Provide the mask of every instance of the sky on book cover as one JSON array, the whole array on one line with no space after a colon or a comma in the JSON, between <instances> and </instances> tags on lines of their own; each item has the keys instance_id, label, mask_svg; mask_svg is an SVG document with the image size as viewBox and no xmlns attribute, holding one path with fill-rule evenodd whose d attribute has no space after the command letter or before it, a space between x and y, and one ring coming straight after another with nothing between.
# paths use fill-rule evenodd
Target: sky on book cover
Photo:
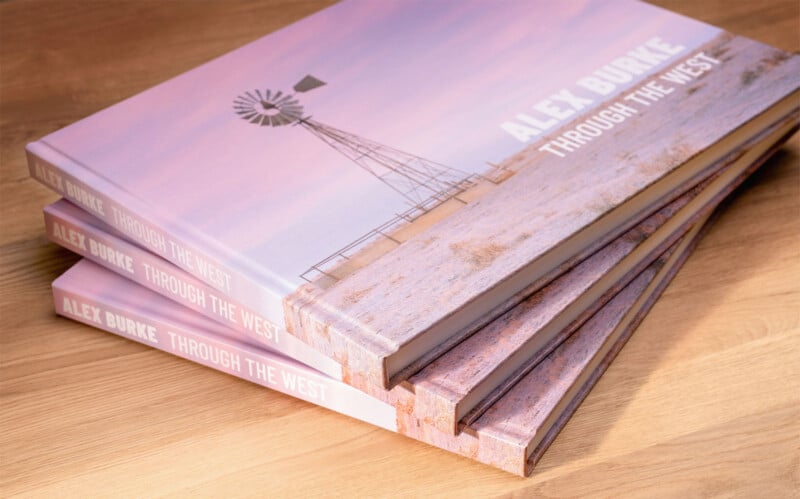
<instances>
[{"instance_id":1,"label":"sky on book cover","mask_svg":"<svg viewBox=\"0 0 800 499\"><path fill-rule=\"evenodd\" d=\"M152 207L161 215L207 235L241 257L278 274L290 291L303 282L298 276L311 265L408 208L408 200L301 126L256 126L234 113L233 101L239 96L257 89L292 93L293 85L310 74L327 84L297 95L304 117L466 172L479 173L528 146L502 130L500 124L653 37L696 48L721 32L716 28L637 2L538 2L505 0L501 2L471 1L355 1L340 3L48 136L44 140Z\"/></svg>"}]
</instances>

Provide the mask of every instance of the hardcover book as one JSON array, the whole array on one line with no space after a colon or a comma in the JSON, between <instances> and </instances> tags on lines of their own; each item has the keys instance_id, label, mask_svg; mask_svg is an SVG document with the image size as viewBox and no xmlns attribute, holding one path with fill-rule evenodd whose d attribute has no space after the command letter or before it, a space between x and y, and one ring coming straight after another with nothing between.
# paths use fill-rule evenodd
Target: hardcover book
<instances>
[{"instance_id":1,"label":"hardcover book","mask_svg":"<svg viewBox=\"0 0 800 499\"><path fill-rule=\"evenodd\" d=\"M723 167L729 154L739 154L767 128L795 117L800 58L644 4L633 2L562 3L416 2L349 2L338 4L34 142L27 146L31 175L140 244L250 308L340 364L346 379L363 377L369 384L390 387L405 379L513 305Z\"/></svg>"},{"instance_id":2,"label":"hardcover book","mask_svg":"<svg viewBox=\"0 0 800 499\"><path fill-rule=\"evenodd\" d=\"M124 235L64 198L44 208L45 227L48 238L61 246L162 295L189 309L196 311L240 333L241 340L255 346L265 346L271 350L298 361L338 380L342 380L342 370L339 364L282 330L275 327L253 310L237 302L232 301L224 294L176 266L126 239Z\"/></svg>"},{"instance_id":3,"label":"hardcover book","mask_svg":"<svg viewBox=\"0 0 800 499\"><path fill-rule=\"evenodd\" d=\"M687 256L700 230L695 230L645 270L531 372L517 382L513 388L465 431L456 436L408 420L406 414L352 387L266 349L259 349L240 341L232 330L168 300L87 260L82 260L52 284L57 313L70 318L299 398L519 475L527 475L630 335Z\"/></svg>"},{"instance_id":4,"label":"hardcover book","mask_svg":"<svg viewBox=\"0 0 800 499\"><path fill-rule=\"evenodd\" d=\"M781 142L771 137L750 149L714 178L703 182L570 270L470 337L391 391L350 380L351 384L405 411L417 421L453 434L478 417L573 331L682 235L688 224L707 215L717 202L763 162ZM241 333L243 341L265 345L339 380L342 374L339 365L282 331L274 331L268 335L253 329L254 313L233 302L169 263L135 245L88 213L62 199L45 208L45 224L50 240Z\"/></svg>"}]
</instances>

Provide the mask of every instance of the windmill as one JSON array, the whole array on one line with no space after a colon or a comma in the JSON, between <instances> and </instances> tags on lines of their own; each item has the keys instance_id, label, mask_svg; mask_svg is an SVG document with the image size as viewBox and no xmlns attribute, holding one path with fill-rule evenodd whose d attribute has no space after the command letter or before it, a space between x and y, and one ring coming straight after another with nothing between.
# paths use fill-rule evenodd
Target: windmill
<instances>
[{"instance_id":1,"label":"windmill","mask_svg":"<svg viewBox=\"0 0 800 499\"><path fill-rule=\"evenodd\" d=\"M234 110L241 118L259 126L272 127L299 125L323 141L399 194L416 210L425 212L458 194L474 184L478 175L465 173L454 168L431 161L330 126L303 115L304 108L295 94L278 91L256 89L238 96L234 101ZM308 74L293 87L295 93L304 93L326 84L322 81Z\"/></svg>"}]
</instances>

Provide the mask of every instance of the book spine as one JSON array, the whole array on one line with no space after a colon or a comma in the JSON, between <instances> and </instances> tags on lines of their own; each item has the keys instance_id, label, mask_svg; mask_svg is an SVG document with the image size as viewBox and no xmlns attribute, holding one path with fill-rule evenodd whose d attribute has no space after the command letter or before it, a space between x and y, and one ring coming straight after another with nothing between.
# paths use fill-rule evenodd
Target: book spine
<instances>
[{"instance_id":1,"label":"book spine","mask_svg":"<svg viewBox=\"0 0 800 499\"><path fill-rule=\"evenodd\" d=\"M198 232L183 228L154 213L152 209L120 187L94 173L87 168L43 141L28 143L26 150L29 172L33 178L115 229L144 248L170 262L229 297L255 310L276 328L284 324L281 285L269 285L281 281L275 277L262 275L266 284L260 284L247 274L260 275L253 272L238 271L225 263L225 256L233 257L228 250Z\"/></svg>"},{"instance_id":2,"label":"book spine","mask_svg":"<svg viewBox=\"0 0 800 499\"><path fill-rule=\"evenodd\" d=\"M339 364L274 325L249 308L229 299L211 287L164 260L135 245L128 242L81 219L80 210L62 200L46 207L44 213L47 236L52 241L126 278L226 326L240 335L237 339L257 345L262 345L305 364L337 380L342 380L342 370Z\"/></svg>"},{"instance_id":3,"label":"book spine","mask_svg":"<svg viewBox=\"0 0 800 499\"><path fill-rule=\"evenodd\" d=\"M143 312L107 303L103 298L86 295L60 288L57 281L52 286L56 312L63 316L240 378L312 403L391 431L397 431L395 408L342 383L300 364L273 353L228 339L178 325L152 319Z\"/></svg>"}]
</instances>

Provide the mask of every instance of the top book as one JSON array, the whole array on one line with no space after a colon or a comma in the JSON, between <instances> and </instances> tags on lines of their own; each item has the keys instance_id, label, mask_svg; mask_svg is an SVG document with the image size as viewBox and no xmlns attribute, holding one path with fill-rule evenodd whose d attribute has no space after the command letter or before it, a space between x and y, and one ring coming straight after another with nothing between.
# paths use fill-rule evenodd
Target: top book
<instances>
[{"instance_id":1,"label":"top book","mask_svg":"<svg viewBox=\"0 0 800 499\"><path fill-rule=\"evenodd\" d=\"M340 3L27 145L32 175L153 252L168 259L340 362L345 370L383 387L393 386L524 297L723 166L755 141L760 131L778 123L797 122L799 58L639 2L383 2L351 1Z\"/></svg>"}]
</instances>

